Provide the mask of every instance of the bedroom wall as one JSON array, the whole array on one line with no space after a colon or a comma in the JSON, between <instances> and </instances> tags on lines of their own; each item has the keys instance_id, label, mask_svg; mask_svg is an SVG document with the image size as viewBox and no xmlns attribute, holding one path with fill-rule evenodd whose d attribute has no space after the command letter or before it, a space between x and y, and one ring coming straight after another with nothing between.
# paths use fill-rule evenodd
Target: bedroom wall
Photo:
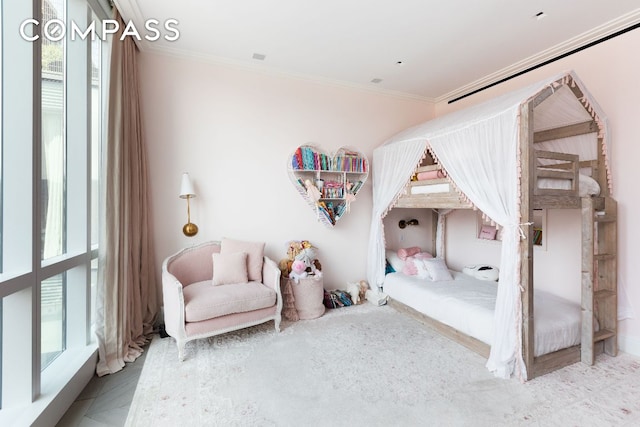
<instances>
[{"instance_id":1,"label":"bedroom wall","mask_svg":"<svg viewBox=\"0 0 640 427\"><path fill-rule=\"evenodd\" d=\"M347 282L366 279L366 261L372 202L372 179L371 175L351 208L351 213L344 215L333 229L326 228L315 220L315 214L290 183L286 168L289 155L301 144L314 143L331 152L342 146L350 146L363 152L371 159L373 149L398 131L433 117L434 105L423 101L283 76L146 52L141 55L140 74L142 84L143 114L149 152L151 192L157 268L159 273L163 259L181 248L224 237L266 242L266 254L277 262L285 256L287 241L308 239L317 247L327 288L341 287ZM186 202L178 197L182 172L189 172L197 194L191 205L192 221L199 226L199 233L193 238L184 237L181 230L186 220Z\"/></svg>"},{"instance_id":2,"label":"bedroom wall","mask_svg":"<svg viewBox=\"0 0 640 427\"><path fill-rule=\"evenodd\" d=\"M636 187L639 177L638 160L640 156L640 110L637 103L640 98L640 86L637 82L640 71L640 57L635 54L640 46L640 30L636 29L617 37L452 104L442 102L435 105L438 116L454 111L537 81L559 72L573 69L606 113L611 128L612 140L610 160L614 195L618 202L619 217L618 260L619 285L621 286L619 310L624 316L632 316L620 322L619 341L622 350L640 355L640 271L636 266L640 255L640 224L637 220L640 209L640 200ZM576 297L579 290L579 273L569 274L580 270L579 261L579 213L549 211L548 222L549 227L547 252L536 251L536 275L545 285L560 294ZM450 249L448 256L453 267L474 260L496 257L486 245L473 240L471 231L463 229L463 218L453 218L448 228L452 231L451 238L464 236L470 244L459 243L456 250Z\"/></svg>"},{"instance_id":3,"label":"bedroom wall","mask_svg":"<svg viewBox=\"0 0 640 427\"><path fill-rule=\"evenodd\" d=\"M431 210L425 209L392 209L383 220L386 248L396 250L400 248L414 247L415 246L420 247L423 251L432 252L433 248L431 247L432 239L432 217ZM403 220L407 221L411 219L417 219L420 224L413 226L408 226L403 229L399 229L399 221Z\"/></svg>"}]
</instances>

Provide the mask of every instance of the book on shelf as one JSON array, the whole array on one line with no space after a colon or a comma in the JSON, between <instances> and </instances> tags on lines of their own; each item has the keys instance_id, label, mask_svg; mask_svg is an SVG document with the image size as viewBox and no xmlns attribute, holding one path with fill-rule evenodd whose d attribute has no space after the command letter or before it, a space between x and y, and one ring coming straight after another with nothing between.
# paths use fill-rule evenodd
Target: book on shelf
<instances>
[{"instance_id":1,"label":"book on shelf","mask_svg":"<svg viewBox=\"0 0 640 427\"><path fill-rule=\"evenodd\" d=\"M350 190L350 193L355 195L360 189L362 187L363 181L362 182L361 180L352 185L352 186Z\"/></svg>"},{"instance_id":2,"label":"book on shelf","mask_svg":"<svg viewBox=\"0 0 640 427\"><path fill-rule=\"evenodd\" d=\"M543 230L540 228L534 228L533 230L534 234L533 239L533 244L536 245L542 245L542 240Z\"/></svg>"}]
</instances>

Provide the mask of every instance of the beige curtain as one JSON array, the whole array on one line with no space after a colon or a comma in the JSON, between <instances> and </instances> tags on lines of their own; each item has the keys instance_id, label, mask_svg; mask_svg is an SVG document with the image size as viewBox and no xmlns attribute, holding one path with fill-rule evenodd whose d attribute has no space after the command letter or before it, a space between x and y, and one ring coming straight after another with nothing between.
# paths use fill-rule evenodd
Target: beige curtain
<instances>
[{"instance_id":1,"label":"beige curtain","mask_svg":"<svg viewBox=\"0 0 640 427\"><path fill-rule=\"evenodd\" d=\"M120 31L112 37L112 45L108 102L108 126L104 182L104 194L105 210L100 248L97 299L96 333L99 346L99 357L97 372L99 376L120 371L129 362L134 361L142 352L142 346L148 341L159 306L159 301L153 255L153 241L151 231L147 157L141 118L137 67L136 62L137 49L131 36L120 41L121 32L125 25L118 11L115 15L120 24Z\"/></svg>"}]
</instances>

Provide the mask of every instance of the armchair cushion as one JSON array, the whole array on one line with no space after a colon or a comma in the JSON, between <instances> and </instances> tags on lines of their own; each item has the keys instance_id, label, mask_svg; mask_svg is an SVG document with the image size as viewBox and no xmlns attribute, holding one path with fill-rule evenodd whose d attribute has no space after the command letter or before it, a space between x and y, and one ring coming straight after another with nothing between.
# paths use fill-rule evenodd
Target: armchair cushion
<instances>
[{"instance_id":1,"label":"armchair cushion","mask_svg":"<svg viewBox=\"0 0 640 427\"><path fill-rule=\"evenodd\" d=\"M221 285L244 283L248 282L247 269L247 253L243 252L233 252L231 253L213 253L213 274L212 285L216 286Z\"/></svg>"},{"instance_id":2,"label":"armchair cushion","mask_svg":"<svg viewBox=\"0 0 640 427\"><path fill-rule=\"evenodd\" d=\"M247 255L247 271L249 280L261 282L262 280L262 269L265 242L250 242L231 239L227 238L223 238L221 245L221 253L223 254L235 252L245 252Z\"/></svg>"},{"instance_id":3,"label":"armchair cushion","mask_svg":"<svg viewBox=\"0 0 640 427\"><path fill-rule=\"evenodd\" d=\"M258 282L254 282L220 285L212 288L210 280L194 283L184 288L185 322L196 322L235 313L247 312L274 306L277 296L276 291Z\"/></svg>"}]
</instances>

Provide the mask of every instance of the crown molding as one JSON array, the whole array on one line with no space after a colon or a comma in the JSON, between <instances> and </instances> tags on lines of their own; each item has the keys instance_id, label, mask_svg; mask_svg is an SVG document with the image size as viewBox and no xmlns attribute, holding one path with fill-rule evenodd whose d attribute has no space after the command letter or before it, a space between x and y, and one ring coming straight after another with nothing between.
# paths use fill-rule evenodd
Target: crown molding
<instances>
[{"instance_id":1,"label":"crown molding","mask_svg":"<svg viewBox=\"0 0 640 427\"><path fill-rule=\"evenodd\" d=\"M426 103L435 104L435 100L431 98L403 92L389 90L373 87L369 85L355 83L313 75L288 71L258 63L254 64L249 62L198 53L164 46L152 45L151 42L141 43L141 50L145 53L150 53L182 59L186 59L249 72L253 72L276 77L292 79L356 90L368 92L401 99L417 101Z\"/></svg>"},{"instance_id":2,"label":"crown molding","mask_svg":"<svg viewBox=\"0 0 640 427\"><path fill-rule=\"evenodd\" d=\"M436 103L447 101L460 97L504 79L579 48L607 37L617 32L628 28L640 23L640 8L595 28L571 39L511 65L441 96L435 99Z\"/></svg>"}]
</instances>

